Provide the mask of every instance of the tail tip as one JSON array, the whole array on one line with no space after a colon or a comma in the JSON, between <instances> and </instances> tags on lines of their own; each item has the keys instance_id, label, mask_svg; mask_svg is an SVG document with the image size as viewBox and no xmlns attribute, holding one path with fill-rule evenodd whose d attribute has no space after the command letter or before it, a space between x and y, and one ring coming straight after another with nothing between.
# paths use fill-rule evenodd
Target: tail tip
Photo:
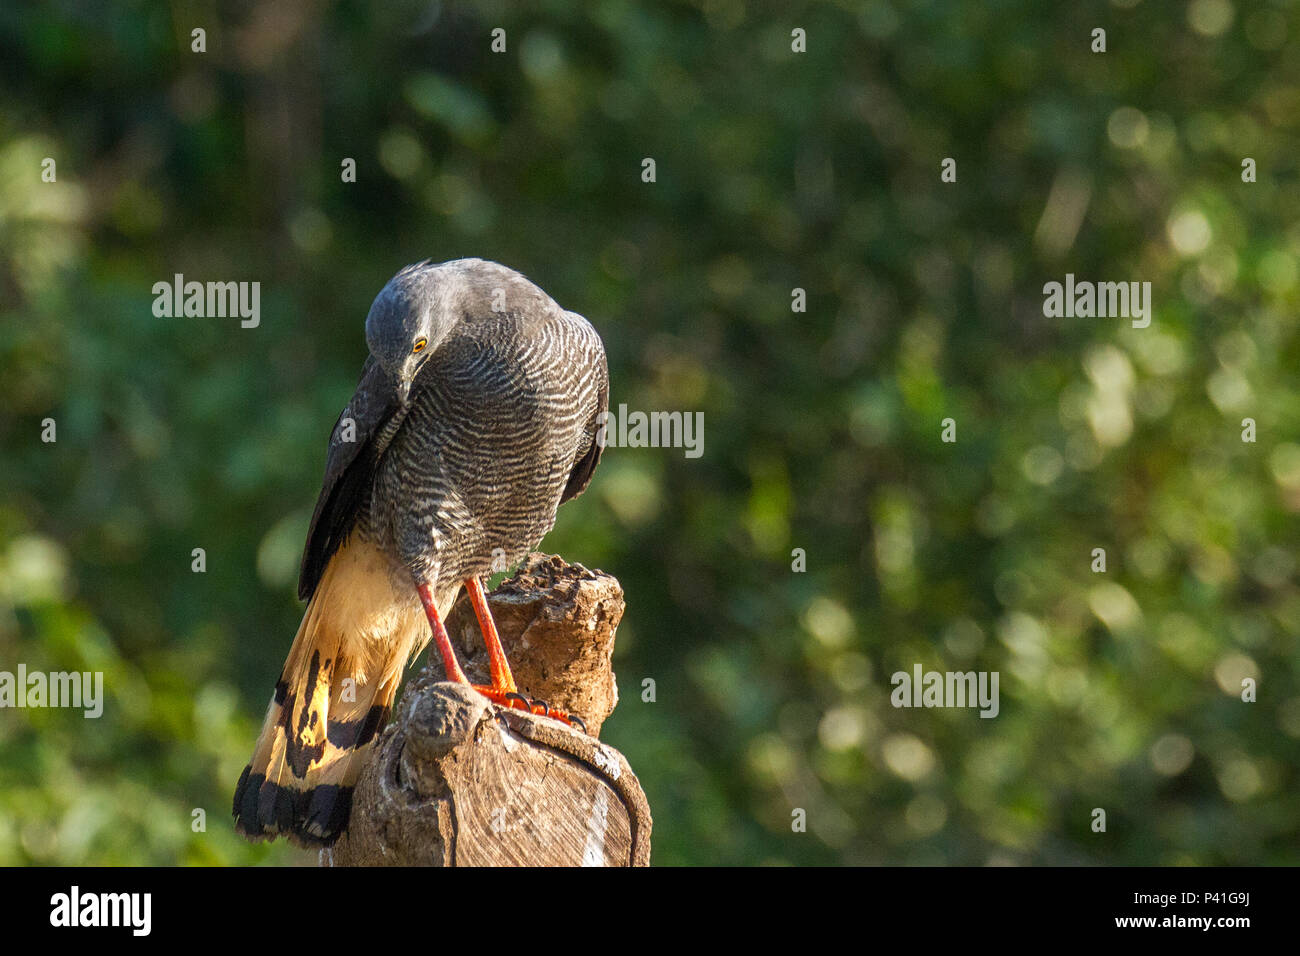
<instances>
[{"instance_id":1,"label":"tail tip","mask_svg":"<svg viewBox=\"0 0 1300 956\"><path fill-rule=\"evenodd\" d=\"M316 786L309 789L294 789L267 781L263 773L254 774L250 764L244 768L235 791L232 808L236 831L250 840L257 841L284 836L294 843L309 848L331 847L346 829L350 815L354 787L333 784Z\"/></svg>"}]
</instances>

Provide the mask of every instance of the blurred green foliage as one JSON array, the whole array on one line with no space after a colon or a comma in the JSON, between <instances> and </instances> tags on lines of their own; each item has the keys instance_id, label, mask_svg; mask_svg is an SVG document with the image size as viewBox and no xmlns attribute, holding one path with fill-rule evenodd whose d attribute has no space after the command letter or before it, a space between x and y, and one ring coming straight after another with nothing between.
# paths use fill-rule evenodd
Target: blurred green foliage
<instances>
[{"instance_id":1,"label":"blurred green foliage","mask_svg":"<svg viewBox=\"0 0 1300 956\"><path fill-rule=\"evenodd\" d=\"M619 576L629 601L615 660L624 698L604 734L637 769L654 809L657 863L992 863L1231 864L1300 862L1297 514L1300 510L1300 190L1300 18L1293 4L884 0L856 3L633 3L161 3L5 5L0 31L0 669L103 670L109 701L98 721L64 710L0 710L0 863L310 863L285 845L249 847L229 829L229 799L301 612L293 580L331 426L364 360L363 319L373 296L402 264L475 255L515 266L597 326L608 344L614 405L705 412L704 457L653 449L610 449L588 494L566 507L543 548ZM891 708L889 675L914 666L1001 673L1001 714ZM1153 283L1156 319L1144 330L1121 319L1044 319L1041 287L1065 276ZM153 317L151 286L174 276L262 282L262 323ZM1259 679L1258 703L1240 701L1242 677ZM939 181L942 158L957 159L957 183ZM1090 52L1092 28L1107 29L1107 53ZM192 28L206 29L207 53L190 52ZM343 158L356 158L357 183L340 182ZM1258 183L1242 183L1242 158L1258 162ZM807 30L807 53L791 52L792 28ZM42 158L57 160L57 183L41 182ZM507 52L490 52L492 28L506 29ZM1107 810L1107 832L1091 832L1092 808ZM807 313L791 312L793 288L807 290ZM656 159L657 182L641 182L642 158ZM791 832L793 809L806 809L808 833ZM1241 441L1242 418L1257 421L1258 442ZM206 549L207 573L191 573L194 547ZM1107 549L1106 573L1091 572L1093 548ZM56 419L57 443L40 441L43 419ZM958 442L938 440L951 416Z\"/></svg>"}]
</instances>

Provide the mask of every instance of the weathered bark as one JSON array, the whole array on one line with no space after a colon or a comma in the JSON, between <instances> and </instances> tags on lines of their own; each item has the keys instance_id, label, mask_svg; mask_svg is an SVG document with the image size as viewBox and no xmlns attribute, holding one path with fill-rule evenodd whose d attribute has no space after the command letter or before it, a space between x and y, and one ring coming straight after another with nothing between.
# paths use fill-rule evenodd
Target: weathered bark
<instances>
[{"instance_id":1,"label":"weathered bark","mask_svg":"<svg viewBox=\"0 0 1300 956\"><path fill-rule=\"evenodd\" d=\"M558 557L532 554L517 573L489 595L489 603L521 693L583 718L590 735L552 719L496 706L466 686L445 680L437 653L430 654L430 664L407 688L356 788L349 829L332 849L321 852L321 865L648 865L651 818L644 794L623 755L594 739L617 702L617 689L610 663L615 633L624 608L621 588L612 576L565 563ZM486 655L470 603L464 594L447 618L448 631L471 681L487 683Z\"/></svg>"}]
</instances>

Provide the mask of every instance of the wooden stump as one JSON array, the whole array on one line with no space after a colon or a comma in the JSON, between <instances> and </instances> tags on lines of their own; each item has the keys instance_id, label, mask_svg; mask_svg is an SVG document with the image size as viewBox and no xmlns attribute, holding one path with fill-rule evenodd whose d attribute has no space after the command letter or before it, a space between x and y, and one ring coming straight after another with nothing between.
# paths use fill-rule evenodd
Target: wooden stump
<instances>
[{"instance_id":1,"label":"wooden stump","mask_svg":"<svg viewBox=\"0 0 1300 956\"><path fill-rule=\"evenodd\" d=\"M649 865L651 817L641 786L622 755L595 738L618 699L610 662L615 632L624 608L621 588L612 576L563 562L559 557L533 554L515 575L489 594L489 603L521 693L582 717L591 735L552 719L498 707L464 685L445 681L439 657L431 653L429 666L407 688L357 785L348 830L334 847L321 852L321 865L546 866L587 865ZM486 656L468 598L463 595L447 618L448 629L470 680L487 683Z\"/></svg>"}]
</instances>

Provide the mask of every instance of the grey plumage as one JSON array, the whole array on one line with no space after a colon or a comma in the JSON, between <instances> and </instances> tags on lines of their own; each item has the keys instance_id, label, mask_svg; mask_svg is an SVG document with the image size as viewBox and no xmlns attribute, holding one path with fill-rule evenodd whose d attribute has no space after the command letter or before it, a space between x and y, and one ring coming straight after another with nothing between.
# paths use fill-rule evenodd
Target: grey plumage
<instances>
[{"instance_id":1,"label":"grey plumage","mask_svg":"<svg viewBox=\"0 0 1300 956\"><path fill-rule=\"evenodd\" d=\"M494 549L502 549L506 563L518 562L554 525L558 504L584 490L601 452L595 441L599 415L608 409L608 380L603 343L586 318L563 309L526 277L498 263L465 258L441 264L420 263L401 270L378 295L365 322L371 353L354 397L340 417L331 439L325 482L309 534L299 590L300 597L309 598L325 562L344 536L354 529L396 557L418 578L456 589L464 579L491 573ZM346 419L355 422L355 442L344 441ZM412 345L422 336L429 342L419 355L412 355Z\"/></svg>"}]
</instances>

